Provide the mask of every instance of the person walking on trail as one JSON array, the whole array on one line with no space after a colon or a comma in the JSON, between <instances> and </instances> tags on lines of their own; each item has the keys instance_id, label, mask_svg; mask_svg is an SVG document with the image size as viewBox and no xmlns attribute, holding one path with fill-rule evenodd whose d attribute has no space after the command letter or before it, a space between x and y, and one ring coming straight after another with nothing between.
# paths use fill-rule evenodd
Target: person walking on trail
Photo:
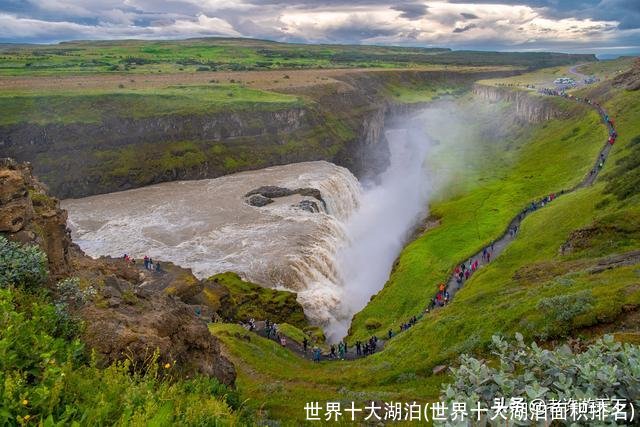
<instances>
[{"instance_id":1,"label":"person walking on trail","mask_svg":"<svg viewBox=\"0 0 640 427\"><path fill-rule=\"evenodd\" d=\"M487 263L491 262L490 261L491 256L491 252L488 252L487 255Z\"/></svg>"},{"instance_id":2,"label":"person walking on trail","mask_svg":"<svg viewBox=\"0 0 640 427\"><path fill-rule=\"evenodd\" d=\"M321 353L320 349L316 346L314 346L313 351L313 361L317 363L319 363L321 359Z\"/></svg>"},{"instance_id":3,"label":"person walking on trail","mask_svg":"<svg viewBox=\"0 0 640 427\"><path fill-rule=\"evenodd\" d=\"M332 344L330 347L330 357L334 359L336 358L336 350L335 345Z\"/></svg>"},{"instance_id":4,"label":"person walking on trail","mask_svg":"<svg viewBox=\"0 0 640 427\"><path fill-rule=\"evenodd\" d=\"M338 346L338 353L340 360L344 360L345 356L345 347L343 343L341 341Z\"/></svg>"},{"instance_id":5,"label":"person walking on trail","mask_svg":"<svg viewBox=\"0 0 640 427\"><path fill-rule=\"evenodd\" d=\"M439 286L439 291L442 292L445 290L445 286L444 283L441 283Z\"/></svg>"},{"instance_id":6,"label":"person walking on trail","mask_svg":"<svg viewBox=\"0 0 640 427\"><path fill-rule=\"evenodd\" d=\"M393 333L391 329L389 329L388 332L388 339L391 339L393 335Z\"/></svg>"},{"instance_id":7,"label":"person walking on trail","mask_svg":"<svg viewBox=\"0 0 640 427\"><path fill-rule=\"evenodd\" d=\"M357 356L361 356L362 354L361 343L360 341L356 341L356 352Z\"/></svg>"},{"instance_id":8,"label":"person walking on trail","mask_svg":"<svg viewBox=\"0 0 640 427\"><path fill-rule=\"evenodd\" d=\"M306 335L303 340L303 349L305 354L307 353L308 345L308 341Z\"/></svg>"},{"instance_id":9,"label":"person walking on trail","mask_svg":"<svg viewBox=\"0 0 640 427\"><path fill-rule=\"evenodd\" d=\"M161 272L161 267L159 262L156 262L156 269L155 267L156 272L159 272L157 273Z\"/></svg>"},{"instance_id":10,"label":"person walking on trail","mask_svg":"<svg viewBox=\"0 0 640 427\"><path fill-rule=\"evenodd\" d=\"M149 260L148 256L145 255L143 259L144 268L147 269L148 269L148 266Z\"/></svg>"}]
</instances>

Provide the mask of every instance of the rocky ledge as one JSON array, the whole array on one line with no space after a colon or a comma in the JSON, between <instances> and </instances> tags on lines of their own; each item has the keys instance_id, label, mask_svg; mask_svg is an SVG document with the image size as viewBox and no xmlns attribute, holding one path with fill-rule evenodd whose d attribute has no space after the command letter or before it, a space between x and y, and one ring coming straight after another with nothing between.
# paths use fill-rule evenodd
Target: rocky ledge
<instances>
[{"instance_id":1,"label":"rocky ledge","mask_svg":"<svg viewBox=\"0 0 640 427\"><path fill-rule=\"evenodd\" d=\"M177 298L162 292L154 292L154 286L148 286L150 282L166 280L162 273L153 278L145 274L140 267L120 260L104 259L92 260L72 243L66 223L67 213L59 207L59 201L46 195L46 188L34 178L29 164L19 164L9 159L0 159L0 233L12 241L39 246L47 255L50 274L50 291L55 295L59 293L58 282L69 278L78 284L74 289L89 290L90 298L82 298L82 303L69 304L72 314L81 318L85 326L83 336L85 343L99 355L102 363L107 364L117 360L129 359L136 366L144 366L156 350L161 363L176 363L176 369L187 375L198 373L218 378L223 384L232 385L236 376L234 367L221 353L217 339L211 335L205 322L196 316L194 309ZM198 281L191 275L192 281Z\"/></svg>"},{"instance_id":2,"label":"rocky ledge","mask_svg":"<svg viewBox=\"0 0 640 427\"><path fill-rule=\"evenodd\" d=\"M263 186L256 189L252 190L245 194L246 202L252 206L261 207L273 202L275 198L285 197L298 194L297 195L314 198L321 203L325 211L327 207L320 190L313 188L303 188L291 189L275 186ZM316 202L304 200L295 206L310 212L319 212L320 210Z\"/></svg>"}]
</instances>

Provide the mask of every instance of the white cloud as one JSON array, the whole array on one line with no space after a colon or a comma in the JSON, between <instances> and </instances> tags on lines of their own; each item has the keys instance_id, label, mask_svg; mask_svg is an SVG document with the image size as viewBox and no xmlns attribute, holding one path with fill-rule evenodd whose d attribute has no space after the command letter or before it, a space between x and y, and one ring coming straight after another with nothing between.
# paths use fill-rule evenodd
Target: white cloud
<instances>
[{"instance_id":1,"label":"white cloud","mask_svg":"<svg viewBox=\"0 0 640 427\"><path fill-rule=\"evenodd\" d=\"M526 5L453 3L441 0L432 2L409 0L385 4L380 0L354 0L350 2L298 0L279 1L275 0L37 0L27 0L20 5L32 5L23 11L2 13L2 4L0 0L0 40L55 41L72 38L172 38L209 35L263 37L286 41L410 44L516 49L520 46L533 49L543 46L573 46L577 48L627 44L638 44L639 35L635 29L620 30L616 20L600 20L589 17L551 17L548 8L538 8ZM616 3L621 0L602 0ZM405 13L408 7L414 13Z\"/></svg>"}]
</instances>

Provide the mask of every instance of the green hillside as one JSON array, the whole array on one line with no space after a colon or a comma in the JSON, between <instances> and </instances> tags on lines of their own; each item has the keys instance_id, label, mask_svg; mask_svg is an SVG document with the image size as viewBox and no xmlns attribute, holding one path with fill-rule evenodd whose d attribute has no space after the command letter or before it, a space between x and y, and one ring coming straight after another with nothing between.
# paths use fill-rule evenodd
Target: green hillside
<instances>
[{"instance_id":1,"label":"green hillside","mask_svg":"<svg viewBox=\"0 0 640 427\"><path fill-rule=\"evenodd\" d=\"M619 341L639 342L637 323L624 321L640 307L640 294L637 250L640 246L640 200L637 170L640 147L640 94L606 86L592 90L597 97L606 92L605 108L615 119L620 136L597 184L560 197L552 204L525 217L517 238L497 259L474 275L448 306L425 315L414 327L390 340L379 353L357 361L327 362L314 365L259 337L243 333L231 325L213 325L210 330L226 343L239 367L238 389L264 410L268 417L288 420L293 424L304 417L304 403L311 400L355 402L399 400L428 401L438 399L440 387L450 378L431 374L435 365L455 363L460 353L470 352L491 358L487 350L494 333L510 336L520 331L526 340L550 344L568 337L590 338L611 331ZM594 112L579 107L568 119L552 121L500 143L497 150L478 154L478 166L465 182L478 183L445 196L431 207L442 223L407 246L384 290L354 319L351 340L386 331L387 327L418 313L456 262L460 262L503 232L509 219L529 201L550 192L573 186L584 176L602 147L606 133ZM376 331L366 330L366 319L374 317L384 325ZM572 109L569 100L561 106Z\"/></svg>"},{"instance_id":2,"label":"green hillside","mask_svg":"<svg viewBox=\"0 0 640 427\"><path fill-rule=\"evenodd\" d=\"M542 52L516 53L460 51L437 48L419 48L383 46L337 45L313 45L282 43L249 39L206 38L175 41L145 41L135 40L113 41L87 41L67 42L54 45L0 45L0 75L46 75L106 73L137 73L268 70L281 69L375 67L389 68L396 67L414 67L437 64L441 65L510 66L522 68L536 68L595 60L594 55L574 55Z\"/></svg>"}]
</instances>

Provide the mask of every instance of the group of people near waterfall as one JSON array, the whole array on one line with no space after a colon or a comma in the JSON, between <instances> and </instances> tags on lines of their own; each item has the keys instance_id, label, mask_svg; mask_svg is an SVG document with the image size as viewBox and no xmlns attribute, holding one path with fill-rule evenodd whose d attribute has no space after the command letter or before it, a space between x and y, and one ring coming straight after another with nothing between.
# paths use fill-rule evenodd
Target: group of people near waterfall
<instances>
[{"instance_id":1,"label":"group of people near waterfall","mask_svg":"<svg viewBox=\"0 0 640 427\"><path fill-rule=\"evenodd\" d=\"M453 278L459 287L473 275L480 267L480 261L487 265L494 258L495 248L495 241L483 248L480 258L475 256L455 267L452 273ZM613 145L618 135L614 127L614 122L605 112L600 105L586 98L578 98L559 90L542 88L539 92L546 95L559 96L576 100L596 107L609 129L608 144ZM528 214L542 208L556 199L556 193L552 193L542 198L532 202L520 212L508 228L504 238L515 238L518 232L520 223L524 218ZM432 309L447 305L451 299L447 283L439 283L436 296L429 303L424 313L428 313ZM361 357L375 353L379 345L378 337L374 335L364 342L359 340L354 343L355 357ZM336 344L330 345L328 352L324 357L333 360L344 360L348 355L348 345L344 340ZM278 330L278 325L265 320L265 334L267 338L274 340L284 346L288 345L286 339ZM405 331L414 326L423 315L421 312L420 316L412 316L408 321L401 323L398 333ZM313 345L311 353L313 362L320 362L323 358L322 349L317 345ZM603 150L600 155L596 167L591 173L596 173L603 166L607 151ZM310 344L309 339L305 336L301 344L304 355L308 352ZM253 331L256 327L253 319L249 319L249 329ZM389 328L386 339L391 339L395 334L393 330ZM149 257L148 262L153 266L153 262ZM559 194L564 194L566 190L562 190ZM144 263L147 268L147 256Z\"/></svg>"},{"instance_id":2,"label":"group of people near waterfall","mask_svg":"<svg viewBox=\"0 0 640 427\"><path fill-rule=\"evenodd\" d=\"M410 321L405 322L400 325L400 332L407 330L411 327L417 323L418 318L417 316L413 316L408 320ZM388 331L388 339L390 339L394 336L393 332L390 328Z\"/></svg>"},{"instance_id":3,"label":"group of people near waterfall","mask_svg":"<svg viewBox=\"0 0 640 427\"><path fill-rule=\"evenodd\" d=\"M151 257L145 255L143 259L143 265L146 270L160 272L161 270L160 262L154 262ZM122 258L126 263L130 264L135 265L135 258L132 257L125 253Z\"/></svg>"},{"instance_id":4,"label":"group of people near waterfall","mask_svg":"<svg viewBox=\"0 0 640 427\"><path fill-rule=\"evenodd\" d=\"M618 135L616 130L614 121L603 109L600 104L588 98L577 97L567 93L564 91L544 88L539 90L540 93L553 96L559 96L594 106L598 111L608 128L609 134L607 142L610 146L615 143ZM605 159L605 153L602 152L595 167L591 169L589 173L591 176L595 175L603 168Z\"/></svg>"},{"instance_id":5,"label":"group of people near waterfall","mask_svg":"<svg viewBox=\"0 0 640 427\"><path fill-rule=\"evenodd\" d=\"M330 345L330 352L329 357L333 359L337 359L344 360L348 349L347 345L345 341L342 341L338 343L337 348L335 344Z\"/></svg>"},{"instance_id":6,"label":"group of people near waterfall","mask_svg":"<svg viewBox=\"0 0 640 427\"><path fill-rule=\"evenodd\" d=\"M367 341L363 343L358 340L355 345L356 351L356 356L366 356L375 352L377 348L378 342L378 338L374 335Z\"/></svg>"}]
</instances>

